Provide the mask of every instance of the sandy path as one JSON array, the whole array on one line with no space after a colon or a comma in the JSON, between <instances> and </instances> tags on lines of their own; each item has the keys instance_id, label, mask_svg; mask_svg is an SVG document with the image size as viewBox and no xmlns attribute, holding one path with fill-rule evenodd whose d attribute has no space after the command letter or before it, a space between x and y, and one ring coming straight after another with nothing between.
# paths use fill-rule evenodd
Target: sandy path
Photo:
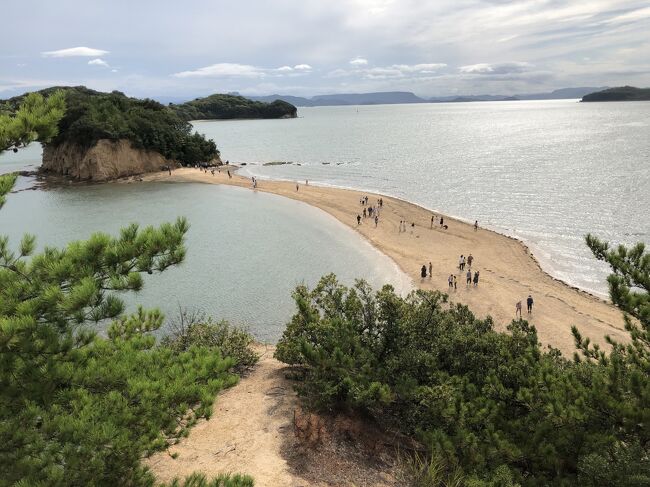
<instances>
[{"instance_id":1,"label":"sandy path","mask_svg":"<svg viewBox=\"0 0 650 487\"><path fill-rule=\"evenodd\" d=\"M448 292L447 278L451 272L458 277L458 290L450 293L453 301L466 304L479 316L491 315L494 319L497 329L503 330L515 316L515 302L523 300L524 316L537 328L540 341L558 348L568 355L572 355L575 349L570 326L575 325L596 344L607 345L603 336L608 335L620 341L628 340L621 313L609 303L564 284L545 273L521 242L489 230L479 229L476 233L472 226L445 216L445 223L449 225L448 230L442 230L436 225L430 230L431 212L414 204L383 195L384 204L378 228L368 218L358 227L355 216L363 210L358 201L363 192L301 184L298 192L294 182L260 180L257 190L285 196L320 208L357 231L383 252L389 256L422 288ZM166 172L147 175L144 180L173 181L188 181L241 186L251 188L250 179L235 175L230 180L224 171L214 175L190 168L177 169L170 177ZM458 256L471 254L475 257L472 270L480 270L480 282L477 288L465 286L465 275L458 270ZM420 267L430 261L434 267L432 279L420 280ZM526 315L525 300L530 293L535 300L533 315ZM398 233L400 219L408 220L407 233ZM370 197L370 204L375 203L379 195L364 193ZM411 221L417 224L411 232Z\"/></svg>"},{"instance_id":2,"label":"sandy path","mask_svg":"<svg viewBox=\"0 0 650 487\"><path fill-rule=\"evenodd\" d=\"M158 453L145 461L160 481L169 481L176 477L182 478L196 471L202 472L209 477L221 473L244 473L254 476L257 487L277 486L296 487L308 484L290 473L287 463L281 455L286 436L293 436L293 412L297 405L296 395L283 375L283 365L272 357L274 347L261 347L257 350L261 355L260 361L249 376L243 378L239 384L219 395L215 403L212 417L207 421L200 421L191 431L189 437L165 452ZM179 456L175 460L170 455L175 453Z\"/></svg>"}]
</instances>

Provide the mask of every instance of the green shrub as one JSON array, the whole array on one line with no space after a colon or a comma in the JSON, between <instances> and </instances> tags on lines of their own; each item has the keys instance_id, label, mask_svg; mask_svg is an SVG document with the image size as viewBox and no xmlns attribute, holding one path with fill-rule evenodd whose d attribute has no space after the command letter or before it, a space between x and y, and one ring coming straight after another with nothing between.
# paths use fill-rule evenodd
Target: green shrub
<instances>
[{"instance_id":1,"label":"green shrub","mask_svg":"<svg viewBox=\"0 0 650 487\"><path fill-rule=\"evenodd\" d=\"M202 474L194 473L182 481L176 479L168 484L161 484L160 487L254 487L254 480L250 477L246 475L234 474L221 474L209 480Z\"/></svg>"},{"instance_id":2,"label":"green shrub","mask_svg":"<svg viewBox=\"0 0 650 487\"><path fill-rule=\"evenodd\" d=\"M325 276L312 291L301 285L293 292L297 309L275 350L277 358L298 368L304 379L297 388L307 405L319 409L359 411L417 438L427 447L430 456L445 465L456 465L477 485L576 485L582 465L597 453L606 456L609 471L617 471L622 486L631 478L646 478L649 440L647 390L635 390L644 376L634 373L634 361L602 362L564 359L556 349L541 350L535 328L524 321L512 321L507 334L494 331L491 318L477 319L466 306L448 304L446 296L437 292L415 291L403 299L389 285L374 294L363 280L350 289L339 284L333 275ZM632 454L638 466L635 473L625 468L630 458L606 453L622 449Z\"/></svg>"},{"instance_id":3,"label":"green shrub","mask_svg":"<svg viewBox=\"0 0 650 487\"><path fill-rule=\"evenodd\" d=\"M217 352L223 357L228 357L233 360L237 370L240 371L252 366L258 361L259 357L252 347L254 343L254 338L248 331L231 325L225 320L216 322L202 312L180 309L177 317L169 323L169 334L162 339L161 345L177 352L184 352L194 346L206 347Z\"/></svg>"}]
</instances>

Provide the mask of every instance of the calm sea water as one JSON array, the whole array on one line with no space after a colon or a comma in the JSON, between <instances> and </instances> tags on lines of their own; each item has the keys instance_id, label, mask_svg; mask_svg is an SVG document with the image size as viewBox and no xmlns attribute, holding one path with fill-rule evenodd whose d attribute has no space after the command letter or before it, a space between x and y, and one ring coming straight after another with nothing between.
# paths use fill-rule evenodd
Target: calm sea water
<instances>
[{"instance_id":1,"label":"calm sea water","mask_svg":"<svg viewBox=\"0 0 650 487\"><path fill-rule=\"evenodd\" d=\"M259 177L295 179L380 192L413 201L424 206L471 221L524 240L549 273L572 284L605 295L607 268L593 259L583 240L588 232L619 243L650 242L650 102L603 103L579 103L573 100L300 108L298 119L275 121L195 122L197 130L216 140L225 160L248 163L245 171ZM295 164L279 166L261 166L270 161L290 161Z\"/></svg>"},{"instance_id":2,"label":"calm sea water","mask_svg":"<svg viewBox=\"0 0 650 487\"><path fill-rule=\"evenodd\" d=\"M304 283L313 286L324 273L335 272L344 283L352 284L357 277L364 277L375 287L391 281L402 294L410 290L411 282L389 258L380 253L353 231L316 208L277 196L252 192L246 189L197 184L142 184L85 186L38 191L24 191L11 195L0 213L0 235L9 235L14 249L25 231L35 234L41 248L45 245L62 246L72 240L87 238L94 231L104 231L116 234L127 223L156 224L184 215L192 225L187 236L188 254L184 263L159 275L147 276L143 292L124 296L133 311L136 303L158 307L170 318L177 314L179 304L191 309L199 309L217 318L248 326L260 340L277 341L295 308L290 294L297 284Z\"/></svg>"}]
</instances>

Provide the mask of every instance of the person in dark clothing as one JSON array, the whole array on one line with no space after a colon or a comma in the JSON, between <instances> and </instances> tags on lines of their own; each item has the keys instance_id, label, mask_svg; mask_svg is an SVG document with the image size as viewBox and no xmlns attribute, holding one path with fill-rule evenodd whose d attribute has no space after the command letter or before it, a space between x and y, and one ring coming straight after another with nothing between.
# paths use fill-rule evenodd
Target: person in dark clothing
<instances>
[{"instance_id":1,"label":"person in dark clothing","mask_svg":"<svg viewBox=\"0 0 650 487\"><path fill-rule=\"evenodd\" d=\"M479 280L479 271L476 271L474 275L473 281L474 287L477 287Z\"/></svg>"},{"instance_id":2,"label":"person in dark clothing","mask_svg":"<svg viewBox=\"0 0 650 487\"><path fill-rule=\"evenodd\" d=\"M528 314L532 313L532 309L534 301L531 295L529 295L527 299L527 308Z\"/></svg>"},{"instance_id":3,"label":"person in dark clothing","mask_svg":"<svg viewBox=\"0 0 650 487\"><path fill-rule=\"evenodd\" d=\"M427 277L427 270L425 265L422 265L421 270L421 278L424 279Z\"/></svg>"},{"instance_id":4,"label":"person in dark clothing","mask_svg":"<svg viewBox=\"0 0 650 487\"><path fill-rule=\"evenodd\" d=\"M359 226L361 222L361 216L359 215L357 215L357 222Z\"/></svg>"},{"instance_id":5,"label":"person in dark clothing","mask_svg":"<svg viewBox=\"0 0 650 487\"><path fill-rule=\"evenodd\" d=\"M444 224L444 219L442 216L440 219L440 227L442 228Z\"/></svg>"}]
</instances>

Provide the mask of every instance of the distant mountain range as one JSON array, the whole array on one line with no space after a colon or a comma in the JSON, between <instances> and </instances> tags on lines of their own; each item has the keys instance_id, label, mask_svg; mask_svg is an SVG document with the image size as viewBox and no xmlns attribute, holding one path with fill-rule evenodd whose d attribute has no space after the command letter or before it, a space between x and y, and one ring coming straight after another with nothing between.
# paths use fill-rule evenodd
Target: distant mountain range
<instances>
[{"instance_id":1,"label":"distant mountain range","mask_svg":"<svg viewBox=\"0 0 650 487\"><path fill-rule=\"evenodd\" d=\"M419 97L413 93L400 91L365 93L320 95L311 97L300 97L287 95L249 96L245 97L255 101L272 102L276 100L281 100L300 107L325 106L357 105L393 104L416 103L438 103L461 102L492 101L537 100L566 99L579 99L586 95L607 88L605 87L578 87L574 88L564 88L545 93L520 94L511 96L501 95L461 95L425 98Z\"/></svg>"}]
</instances>

